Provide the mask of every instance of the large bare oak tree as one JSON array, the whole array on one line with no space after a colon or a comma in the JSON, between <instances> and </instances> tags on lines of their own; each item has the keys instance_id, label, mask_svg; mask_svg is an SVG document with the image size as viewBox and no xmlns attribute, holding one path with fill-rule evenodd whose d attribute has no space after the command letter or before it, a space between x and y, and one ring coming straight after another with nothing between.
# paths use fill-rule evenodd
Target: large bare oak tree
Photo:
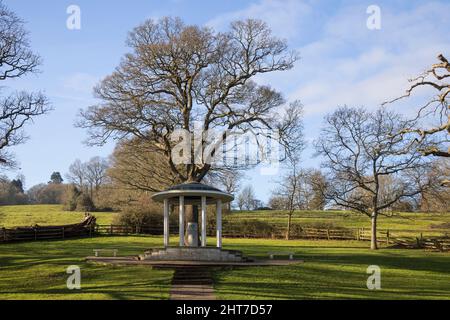
<instances>
[{"instance_id":1,"label":"large bare oak tree","mask_svg":"<svg viewBox=\"0 0 450 320\"><path fill-rule=\"evenodd\" d=\"M235 134L253 132L258 145L261 139L279 136L278 142L286 149L296 149L301 145L300 132L301 109L297 101L286 107L281 94L269 86L255 83L254 79L263 74L291 69L297 59L296 53L288 50L286 42L274 37L266 24L257 20L235 21L227 32L217 32L209 28L185 24L178 18L167 17L158 21L148 20L129 33L127 43L131 50L112 74L104 79L94 90L101 102L81 112L81 118L78 125L89 130L89 144L103 144L109 139L136 139L145 142L150 152L162 156L172 175L180 182L201 182L211 170L218 169L206 160L222 147L220 140L227 141L230 130ZM209 145L202 143L200 151L192 145L191 159L184 164L175 163L172 156L175 143L172 139L172 133L181 129L193 134L196 123L200 123L203 130L218 130L222 136L209 152L198 162L197 153L204 154ZM197 205L187 211L187 222L198 222ZM149 168L147 172L150 176L155 169ZM165 173L166 168L155 168ZM208 138L203 136L203 142Z\"/></svg>"},{"instance_id":2,"label":"large bare oak tree","mask_svg":"<svg viewBox=\"0 0 450 320\"><path fill-rule=\"evenodd\" d=\"M179 18L164 18L158 21L148 20L133 30L129 35L127 43L131 50L112 74L104 79L95 89L95 94L102 102L81 112L81 118L78 125L89 130L89 144L103 144L110 138L119 140L132 138L146 141L151 151L162 155L173 173L179 181L201 181L213 167L211 163L195 161L196 149L191 154L191 161L183 165L175 164L172 158L174 144L170 136L177 128L193 132L195 122L201 123L204 130L216 129L224 132L222 138L226 138L226 129L238 132L254 131L256 138L280 136L279 143L286 148L293 148L302 143L296 134L301 111L296 103L290 104L289 112L285 112L285 102L281 94L269 86L257 84L253 79L261 74L291 69L297 59L296 53L288 50L286 42L274 37L265 23L255 20L238 21L231 24L230 30L226 32L216 32L209 28L184 24ZM213 148L212 154L218 149Z\"/></svg>"}]
</instances>

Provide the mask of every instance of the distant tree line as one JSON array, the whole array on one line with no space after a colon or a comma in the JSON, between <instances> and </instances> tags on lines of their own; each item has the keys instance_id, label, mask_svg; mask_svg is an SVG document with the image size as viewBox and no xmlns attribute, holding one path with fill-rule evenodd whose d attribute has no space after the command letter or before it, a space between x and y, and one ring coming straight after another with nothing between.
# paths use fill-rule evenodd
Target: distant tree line
<instances>
[{"instance_id":1,"label":"distant tree line","mask_svg":"<svg viewBox=\"0 0 450 320\"><path fill-rule=\"evenodd\" d=\"M6 177L0 177L0 205L5 205L28 204L28 197L24 192L22 179L21 177L15 178L17 179L10 180Z\"/></svg>"}]
</instances>

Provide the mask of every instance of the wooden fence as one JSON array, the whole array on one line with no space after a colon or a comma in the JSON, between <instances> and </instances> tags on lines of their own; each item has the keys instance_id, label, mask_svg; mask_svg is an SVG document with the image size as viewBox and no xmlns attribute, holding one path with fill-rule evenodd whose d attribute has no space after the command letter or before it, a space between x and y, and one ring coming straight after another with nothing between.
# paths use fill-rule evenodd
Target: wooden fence
<instances>
[{"instance_id":1,"label":"wooden fence","mask_svg":"<svg viewBox=\"0 0 450 320\"><path fill-rule=\"evenodd\" d=\"M30 241L84 237L103 235L109 236L132 235L163 235L163 228L160 226L144 226L134 227L119 225L103 225L90 224L81 226L79 225L48 227L41 227L6 229L0 229L0 242L25 241ZM450 238L448 235L449 230L417 230L413 231L399 230L378 230L377 235L377 242L389 245L395 245L406 248L422 248L442 251L446 251L450 250ZM297 225L293 230L290 239L335 240L346 240L371 241L371 234L369 229L360 228L346 229L317 228L301 227ZM263 232L260 230L248 230L234 229L232 224L228 224L226 229L223 230L223 237L227 238L264 238L281 239L286 237L286 228L280 225L274 225L270 230ZM178 225L170 225L170 232L173 236L178 234ZM215 236L214 228L208 228L208 236ZM423 236L427 232L439 233L439 236ZM408 237L403 234L410 234Z\"/></svg>"},{"instance_id":2,"label":"wooden fence","mask_svg":"<svg viewBox=\"0 0 450 320\"><path fill-rule=\"evenodd\" d=\"M290 239L336 240L346 240L367 241L371 241L371 233L370 229L364 228L341 229L321 228L304 228L291 235ZM443 241L449 238L450 230L397 230L379 229L377 233L377 241L388 245L401 244L401 240L408 243L417 242L417 239L424 239L423 243L428 244L436 239ZM95 234L102 235L125 235L136 234L159 235L163 235L163 228L158 226L154 227L150 226L130 227L119 225L98 225L95 230ZM284 239L286 236L286 228L279 226L274 227L271 231L266 232L262 232L243 231L239 229L234 229L231 223L227 228L223 230L223 237L228 238L261 238ZM175 236L178 235L178 225L170 225L170 234ZM207 234L210 238L215 236L215 229L209 228ZM429 236L425 239L423 235L429 232L439 235L433 237ZM448 246L444 241L444 248ZM410 235L406 238L404 234Z\"/></svg>"},{"instance_id":3,"label":"wooden fence","mask_svg":"<svg viewBox=\"0 0 450 320\"><path fill-rule=\"evenodd\" d=\"M444 252L445 251L450 251L450 237L437 237L431 238L415 237L417 238L411 237L400 237L393 240L394 244L399 247L404 248L412 248L410 249L420 248L424 249Z\"/></svg>"},{"instance_id":4,"label":"wooden fence","mask_svg":"<svg viewBox=\"0 0 450 320\"><path fill-rule=\"evenodd\" d=\"M43 240L62 239L79 237L86 236L94 236L94 227L85 229L71 230L64 227L38 227L40 228L28 229L0 229L0 242L30 241Z\"/></svg>"},{"instance_id":5,"label":"wooden fence","mask_svg":"<svg viewBox=\"0 0 450 320\"><path fill-rule=\"evenodd\" d=\"M97 225L95 229L95 234L100 235L127 235L134 234L155 235L163 235L163 227L159 226L138 226L134 227L121 225ZM178 227L170 225L170 233L174 235L178 233Z\"/></svg>"},{"instance_id":6,"label":"wooden fence","mask_svg":"<svg viewBox=\"0 0 450 320\"><path fill-rule=\"evenodd\" d=\"M84 221L78 224L67 225L63 226L46 226L20 227L14 228L12 229L0 228L0 242L32 241L43 240L63 239L87 236L93 236L95 232L96 222L96 218L90 215L86 215Z\"/></svg>"}]
</instances>

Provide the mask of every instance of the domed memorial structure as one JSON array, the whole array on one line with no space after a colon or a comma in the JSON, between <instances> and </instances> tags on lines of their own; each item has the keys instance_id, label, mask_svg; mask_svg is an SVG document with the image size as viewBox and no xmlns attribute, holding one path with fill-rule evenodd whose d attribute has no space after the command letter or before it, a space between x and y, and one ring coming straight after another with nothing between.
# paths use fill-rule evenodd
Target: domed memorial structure
<instances>
[{"instance_id":1,"label":"domed memorial structure","mask_svg":"<svg viewBox=\"0 0 450 320\"><path fill-rule=\"evenodd\" d=\"M230 202L234 199L233 195L229 194L218 189L201 183L192 182L182 184L173 186L164 191L154 194L151 198L155 201L164 203L164 249L155 249L148 251L140 258L143 260L158 260L201 261L227 261L238 262L247 260L239 251L222 250L222 205ZM169 247L169 216L171 207L178 207L179 223L179 246L173 247ZM215 205L216 211L216 247L207 247L207 205ZM201 228L200 243L199 245L198 222L185 223L185 207L189 205L199 206L201 213Z\"/></svg>"}]
</instances>

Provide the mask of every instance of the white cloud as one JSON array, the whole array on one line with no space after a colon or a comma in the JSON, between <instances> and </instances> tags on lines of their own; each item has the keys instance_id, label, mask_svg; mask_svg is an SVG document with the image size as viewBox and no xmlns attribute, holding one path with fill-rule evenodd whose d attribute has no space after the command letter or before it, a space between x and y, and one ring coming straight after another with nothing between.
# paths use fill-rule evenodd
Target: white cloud
<instances>
[{"instance_id":1,"label":"white cloud","mask_svg":"<svg viewBox=\"0 0 450 320\"><path fill-rule=\"evenodd\" d=\"M345 104L357 106L364 105L370 108L378 106L383 102L402 94L408 85L407 79L417 75L434 62L438 53L449 53L448 29L450 23L445 19L446 13L450 11L450 5L439 3L428 3L398 13L386 6L382 6L382 29L375 31L368 30L365 26L365 8L361 6L352 6L344 8L328 20L321 37L299 49L303 58L297 69L296 75L290 74L291 79L298 82L296 89L289 92L289 98L303 100L307 115L319 115L332 110L337 106ZM435 21L442 21L443 25L437 25Z\"/></svg>"},{"instance_id":2,"label":"white cloud","mask_svg":"<svg viewBox=\"0 0 450 320\"><path fill-rule=\"evenodd\" d=\"M99 82L99 78L93 75L86 73L78 72L64 78L62 82L64 89L71 91L73 93L80 93L88 95L92 94L93 87Z\"/></svg>"},{"instance_id":3,"label":"white cloud","mask_svg":"<svg viewBox=\"0 0 450 320\"><path fill-rule=\"evenodd\" d=\"M291 46L299 51L301 59L292 70L264 75L257 78L258 82L269 84L284 93L289 100L299 99L305 107L305 136L310 141L316 138L319 133L323 116L339 106L346 105L360 107L375 108L386 101L402 95L409 85L408 79L419 74L436 61L436 57L438 53L450 54L450 38L448 32L450 25L447 14L450 10L450 3L438 2L419 3L399 10L393 3L387 2L381 3L381 30L370 30L366 28L367 7L357 2L343 2L344 6L335 9L330 7L326 13L321 11L330 4L323 2L288 1L282 3L278 1L263 0L242 10L220 16L210 21L210 25L224 28L229 21L240 18L253 17L265 20L278 36L286 37ZM394 110L411 115L430 95L430 91L423 90L413 98L391 106ZM312 154L312 149L308 148L306 154Z\"/></svg>"},{"instance_id":4,"label":"white cloud","mask_svg":"<svg viewBox=\"0 0 450 320\"><path fill-rule=\"evenodd\" d=\"M220 15L208 22L207 25L219 30L227 28L228 24L234 20L250 18L260 19L268 23L276 35L285 38L292 38L298 35L301 30L301 25L306 23L306 20L312 19L312 8L308 1L294 0L263 0L257 3L252 4L246 8L241 10Z\"/></svg>"},{"instance_id":5,"label":"white cloud","mask_svg":"<svg viewBox=\"0 0 450 320\"><path fill-rule=\"evenodd\" d=\"M400 10L389 2L381 2L381 30L369 30L366 26L367 6L357 2L344 2L344 6L324 12L324 8L330 4L320 1L288 1L262 0L240 10L220 15L207 24L220 29L226 27L230 21L250 17L265 20L278 36L286 37L290 43L296 43L301 59L292 70L280 73L268 74L258 77L257 81L270 84L287 95L289 100L300 99L305 107L306 116L321 116L340 105L363 106L375 108L385 101L401 95L408 86L408 79L420 73L431 64L436 62L437 53L450 53L450 44L448 32L450 25L447 15L450 10L450 4L441 2L425 2L409 8Z\"/></svg>"},{"instance_id":6,"label":"white cloud","mask_svg":"<svg viewBox=\"0 0 450 320\"><path fill-rule=\"evenodd\" d=\"M381 30L368 30L366 23L368 16L366 9L370 3L353 0L334 2L322 0L311 1L305 0L291 1L259 0L243 9L220 15L207 24L218 29L225 29L231 20L253 18L264 19L277 35L287 39L291 48L295 48L300 52L301 59L292 70L260 76L255 80L262 83L269 84L286 95L289 100L300 99L305 108L305 137L309 143L318 136L323 116L336 108L345 104L351 106L375 108L385 101L402 95L408 86L408 79L417 75L436 61L437 54L442 53L450 55L449 19L450 3L445 1L411 2L406 3L380 0L375 3L381 7ZM406 113L414 113L416 109L431 92L421 91L421 95L391 106L394 110ZM306 159L305 166L316 166L318 161L307 158L313 154L311 146L305 151Z\"/></svg>"}]
</instances>

